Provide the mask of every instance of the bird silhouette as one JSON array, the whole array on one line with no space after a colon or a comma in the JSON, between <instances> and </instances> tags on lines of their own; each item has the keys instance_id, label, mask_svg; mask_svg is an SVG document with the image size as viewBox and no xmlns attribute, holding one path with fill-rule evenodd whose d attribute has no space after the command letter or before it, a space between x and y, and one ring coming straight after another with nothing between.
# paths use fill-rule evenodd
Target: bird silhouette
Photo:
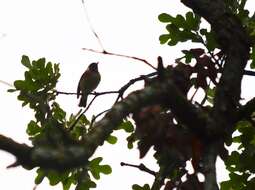
<instances>
[{"instance_id":1,"label":"bird silhouette","mask_svg":"<svg viewBox=\"0 0 255 190\"><path fill-rule=\"evenodd\" d=\"M87 103L87 98L89 94L90 93L97 88L98 85L101 79L100 73L98 71L98 62L96 63L91 63L86 70L82 75L79 81L77 91L77 97L78 99L81 94L80 102L79 103L79 107L86 107Z\"/></svg>"}]
</instances>

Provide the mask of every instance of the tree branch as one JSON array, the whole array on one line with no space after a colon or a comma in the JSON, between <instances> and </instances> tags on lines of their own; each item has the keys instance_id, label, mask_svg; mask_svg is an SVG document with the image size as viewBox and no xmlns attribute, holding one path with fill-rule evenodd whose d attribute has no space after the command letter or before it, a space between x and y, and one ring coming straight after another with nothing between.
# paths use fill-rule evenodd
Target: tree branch
<instances>
[{"instance_id":1,"label":"tree branch","mask_svg":"<svg viewBox=\"0 0 255 190\"><path fill-rule=\"evenodd\" d=\"M30 168L37 167L54 169L59 170L66 170L68 169L86 165L90 156L92 156L98 146L102 145L112 132L117 129L122 120L129 115L129 114L141 109L142 107L157 104L161 104L165 106L169 106L173 113L182 123L192 127L195 131L202 134L206 132L206 128L205 125L207 117L197 108L188 101L176 87L171 79L158 82L144 88L144 89L136 91L130 94L123 100L115 104L112 108L100 121L95 123L91 130L85 135L83 142L78 142L61 147L55 148L47 147L42 145L33 147L33 148L19 144L7 138L0 139L0 148L7 151L16 156L20 164Z\"/></svg>"},{"instance_id":2,"label":"tree branch","mask_svg":"<svg viewBox=\"0 0 255 190\"><path fill-rule=\"evenodd\" d=\"M108 55L116 56L121 57L132 59L143 62L147 65L155 70L156 70L156 67L155 67L150 63L146 60L138 57L126 55L115 53L109 52L105 50L101 51L96 50L87 48L82 48L82 50L88 51L92 52L97 53Z\"/></svg>"},{"instance_id":3,"label":"tree branch","mask_svg":"<svg viewBox=\"0 0 255 190\"><path fill-rule=\"evenodd\" d=\"M144 165L145 164L135 165L122 162L119 164L122 166L128 166L132 167L137 168L140 170L150 174L154 176L156 176L156 172L151 170Z\"/></svg>"},{"instance_id":4,"label":"tree branch","mask_svg":"<svg viewBox=\"0 0 255 190\"><path fill-rule=\"evenodd\" d=\"M218 152L218 143L213 144L207 145L207 148L204 154L204 158L203 162L204 166L204 177L205 175L204 188L206 190L219 190L219 188L217 184L216 172L216 168L215 165Z\"/></svg>"},{"instance_id":5,"label":"tree branch","mask_svg":"<svg viewBox=\"0 0 255 190\"><path fill-rule=\"evenodd\" d=\"M213 117L217 123L217 127L220 131L224 130L228 126L233 127L234 122L236 114L236 109L240 99L241 85L241 81L244 73L244 69L247 63L249 55L249 50L251 45L249 37L246 32L241 23L227 8L223 0L218 0L213 1L209 0L181 0L182 3L194 10L194 12L205 18L211 25L213 30L215 31L216 37L218 42L221 46L226 55L226 61L223 70L221 78L216 90L215 98L215 102L213 110Z\"/></svg>"}]
</instances>

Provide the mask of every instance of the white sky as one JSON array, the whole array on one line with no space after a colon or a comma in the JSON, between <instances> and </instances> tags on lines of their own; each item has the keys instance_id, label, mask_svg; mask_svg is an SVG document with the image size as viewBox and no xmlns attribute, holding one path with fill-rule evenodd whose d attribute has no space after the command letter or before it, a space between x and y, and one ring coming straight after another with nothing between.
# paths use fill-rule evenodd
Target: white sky
<instances>
[{"instance_id":1,"label":"white sky","mask_svg":"<svg viewBox=\"0 0 255 190\"><path fill-rule=\"evenodd\" d=\"M128 59L97 54L80 50L84 47L100 50L100 46L90 30L82 4L80 0L0 0L0 46L0 62L2 66L0 70L0 79L11 83L15 80L23 78L24 68L20 63L21 56L26 53L32 60L44 57L49 61L60 63L60 67L62 75L57 90L75 92L79 78L90 62L95 61L100 61L99 68L102 76L102 80L97 91L116 90L132 78L151 72L150 68L141 62ZM180 49L191 48L184 44L172 48L160 45L158 39L159 35L165 32L164 25L157 20L157 16L164 11L173 15L188 10L177 0L159 0L155 1L141 0L107 0L103 1L95 0L86 0L87 10L92 24L99 35L105 49L111 52L135 56L144 58L154 64L158 55L162 55L165 62L170 63L178 56ZM97 154L105 156L104 162L113 165L113 174L109 176L103 176L99 182L97 189L121 189L126 190L131 189L132 183L144 184L153 181L150 176L133 168L119 166L120 161L139 164L137 151L126 151L126 142L120 139L118 145L111 146L107 145L104 150L100 150ZM0 110L1 120L0 133L13 138L20 142L29 143L25 133L26 125L32 117L32 113L26 108L21 108L21 104L16 99L16 94L5 93L8 87L0 83ZM19 168L6 170L5 167L13 162L13 158L1 151L0 156L0 179L2 188L30 190L34 187L34 171L29 171ZM73 96L65 96L61 95L58 99L61 104L69 113L78 111L78 100ZM112 96L99 98L91 108L89 115L108 108L114 100ZM47 180L36 189L61 189L61 187L49 187ZM148 166L155 169L155 164L148 159L142 162ZM255 96L245 87L244 92L245 98ZM222 180L227 176L223 173ZM250 4L254 9L254 5Z\"/></svg>"}]
</instances>

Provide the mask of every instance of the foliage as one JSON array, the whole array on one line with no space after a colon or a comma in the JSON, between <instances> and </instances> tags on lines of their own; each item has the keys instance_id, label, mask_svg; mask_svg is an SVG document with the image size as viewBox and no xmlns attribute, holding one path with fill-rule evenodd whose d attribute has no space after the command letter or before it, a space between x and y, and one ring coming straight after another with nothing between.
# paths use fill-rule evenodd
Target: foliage
<instances>
[{"instance_id":1,"label":"foliage","mask_svg":"<svg viewBox=\"0 0 255 190\"><path fill-rule=\"evenodd\" d=\"M205 21L195 12L188 12L184 15L179 14L175 16L165 13L159 14L159 21L166 25L167 32L159 37L160 43L175 46L179 43L194 43L198 47L182 50L183 56L176 59L175 63L164 67L161 59L159 57L156 75L147 75L140 77L144 82L144 88L128 95L129 99L125 98L115 104L102 123L107 123L112 127L108 129L99 128L100 122L89 121L81 110L75 114L66 112L56 100L59 93L55 90L60 74L59 65L48 62L43 58L31 62L28 56L23 56L21 62L26 68L24 79L15 81L14 88L8 91L18 93L18 100L22 102L22 106L28 106L35 112L35 118L30 121L27 126L27 131L34 148L43 147L52 150L63 150L70 145L86 145L88 138L99 142L96 146L102 145L106 141L111 144L117 143L118 138L110 134L115 130L123 130L128 134L127 142L130 149L137 145L141 158L145 157L150 149L154 149L154 157L159 166L159 171L155 172L145 167L139 167L131 165L151 174L156 178L151 186L147 184L141 186L136 184L132 185L132 190L157 190L163 188L164 190L203 189L206 181L199 181L198 174L202 173L205 176L212 171L208 167L209 147L214 139L217 143L217 155L223 159L229 172L230 179L221 183L221 190L234 189L254 189L254 176L255 170L253 162L255 155L255 134L253 116L249 115L244 118L239 118L234 130L224 129L223 137L216 140L212 134L204 133L205 125L211 122L210 117L218 114L214 114L215 99L220 79L226 63L227 54L221 46L217 33L213 28L208 29L202 25ZM85 164L68 170L58 171L42 168L37 169L36 184L40 184L45 177L49 179L50 185L62 184L64 190L70 189L71 185L75 185L77 190L85 190L96 187L95 180L99 180L102 173L107 175L112 172L110 166L101 164L103 157L91 158ZM246 0L225 0L227 10L237 18L249 36L253 39L255 29L254 16L249 17L249 12L245 8ZM132 100L136 99L136 95L143 91L145 95L141 97L145 99L147 94L151 95L151 89L155 89L169 92L162 87L162 82L173 86L172 90L179 95L169 98L161 97L144 105L132 105ZM239 143L239 150L233 151L229 156L224 144ZM255 51L253 46L249 55L250 67L255 68ZM186 170L186 164L190 160L195 173L191 174ZM122 116L120 124L115 120L115 116ZM202 99L197 96L199 90L205 95ZM242 108L241 104L237 104L233 101L237 109ZM200 123L193 120L198 114ZM232 138L232 134L238 130L238 135ZM204 127L201 131L197 130L198 125ZM185 115L186 108L192 110ZM182 105L176 108L172 105ZM100 139L95 139L98 133ZM124 85L122 89L126 89L127 85ZM106 119L113 119L112 123ZM124 92L118 93L121 97ZM128 113L125 109L132 110ZM207 134L210 138L203 137ZM120 102L124 104L122 109ZM101 133L104 129L107 133ZM226 94L230 97L233 94ZM227 109L223 106L222 110ZM209 122L205 124L205 120Z\"/></svg>"},{"instance_id":2,"label":"foliage","mask_svg":"<svg viewBox=\"0 0 255 190\"><path fill-rule=\"evenodd\" d=\"M48 62L43 58L31 62L28 57L24 55L22 58L21 63L29 70L25 71L25 80L18 80L14 82L15 89L8 90L11 92L19 92L18 100L23 101L22 106L30 105L28 106L35 111L35 120L30 121L27 126L27 132L34 146L41 146L49 148L62 149L70 144L75 144L82 140L84 135L86 134L89 128L90 124L86 117L79 112L76 114L71 114L68 118L67 114L56 101L57 93L55 89L60 75L59 65ZM100 179L100 174L111 174L111 167L107 165L99 165L103 158L99 157L89 161L89 164L69 171L56 171L39 168L37 171L37 176L35 179L35 184L40 184L46 176L47 177L51 185L56 185L62 183L64 190L68 190L72 184L76 184L76 190L84 190L96 187L96 183L91 179L92 175L95 180ZM112 137L107 140L112 144L117 140Z\"/></svg>"},{"instance_id":3,"label":"foliage","mask_svg":"<svg viewBox=\"0 0 255 190\"><path fill-rule=\"evenodd\" d=\"M204 99L201 103L205 103L206 102L213 105L213 98L215 94L215 87L217 84L217 73L220 73L224 66L225 56L223 52L221 52L213 30L209 31L205 28L200 28L201 18L192 12L188 12L185 17L178 15L175 17L165 13L159 14L159 20L163 23L167 23L166 28L169 33L161 35L159 39L162 45L166 43L171 46L175 45L179 42L185 42L189 40L193 42L202 44L205 48L198 48L187 50L183 50L184 56L176 60L177 65L188 65L187 70L193 70L192 72L197 74L192 80L195 88L201 87L206 95ZM238 189L254 189L255 185L253 176L255 172L253 163L254 157L254 140L255 134L253 121L241 121L235 126L240 135L233 137L233 143L239 143L239 151L233 151L229 157L225 159L226 169L230 172L229 177L230 179L221 183L221 190ZM254 15L250 17L249 12L245 7L247 0L224 0L230 9L240 20L253 40L254 40ZM253 46L250 56L250 68L254 69L254 63L255 59L254 52L254 48ZM167 187L165 189L172 189L177 186L172 184L171 188ZM184 59L184 63L180 61ZM191 61L195 59L195 63ZM207 54L205 49L209 52ZM192 67L189 65L195 65ZM210 82L208 84L208 78Z\"/></svg>"}]
</instances>

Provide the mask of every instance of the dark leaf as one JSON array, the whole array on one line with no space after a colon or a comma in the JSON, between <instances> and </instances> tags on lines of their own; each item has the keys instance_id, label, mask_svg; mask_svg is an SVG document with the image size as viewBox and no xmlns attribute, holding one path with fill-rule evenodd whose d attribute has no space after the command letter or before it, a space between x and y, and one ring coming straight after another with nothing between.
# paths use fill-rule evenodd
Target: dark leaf
<instances>
[{"instance_id":1,"label":"dark leaf","mask_svg":"<svg viewBox=\"0 0 255 190\"><path fill-rule=\"evenodd\" d=\"M165 13L163 13L158 16L159 21L163 22L164 23L172 22L174 18L170 15Z\"/></svg>"},{"instance_id":2,"label":"dark leaf","mask_svg":"<svg viewBox=\"0 0 255 190\"><path fill-rule=\"evenodd\" d=\"M28 56L24 55L23 54L21 61L21 62L25 67L30 68L31 68L31 64Z\"/></svg>"}]
</instances>

